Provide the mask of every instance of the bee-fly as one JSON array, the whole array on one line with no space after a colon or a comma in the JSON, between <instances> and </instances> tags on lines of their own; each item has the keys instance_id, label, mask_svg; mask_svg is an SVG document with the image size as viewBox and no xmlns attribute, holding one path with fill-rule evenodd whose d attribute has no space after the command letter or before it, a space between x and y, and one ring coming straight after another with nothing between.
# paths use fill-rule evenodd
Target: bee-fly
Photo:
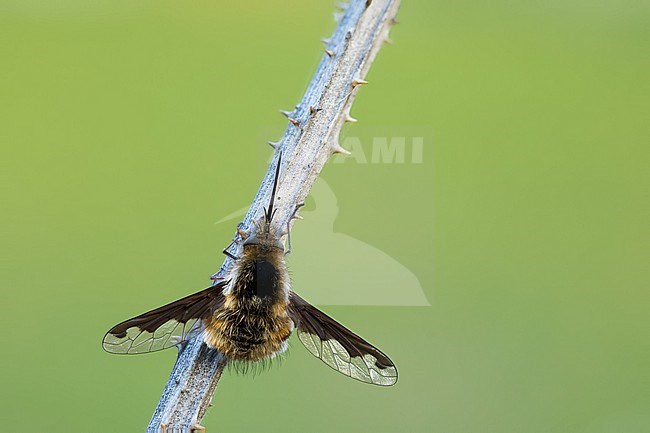
<instances>
[{"instance_id":1,"label":"bee-fly","mask_svg":"<svg viewBox=\"0 0 650 433\"><path fill-rule=\"evenodd\" d=\"M153 352L180 344L199 331L205 343L225 355L228 360L239 362L254 362L270 359L287 350L290 333L296 328L299 339L310 352L334 369L352 378L377 385L393 385L397 379L397 371L391 360L382 352L304 300L290 289L290 279L285 262L285 253L281 231L273 226L274 204L279 178L281 162L281 154L277 163L270 202L262 217L254 223L250 233L241 232L243 240L243 253L235 261L227 277L206 289L116 325L104 336L103 347L107 352L122 354L135 354Z\"/></svg>"}]
</instances>

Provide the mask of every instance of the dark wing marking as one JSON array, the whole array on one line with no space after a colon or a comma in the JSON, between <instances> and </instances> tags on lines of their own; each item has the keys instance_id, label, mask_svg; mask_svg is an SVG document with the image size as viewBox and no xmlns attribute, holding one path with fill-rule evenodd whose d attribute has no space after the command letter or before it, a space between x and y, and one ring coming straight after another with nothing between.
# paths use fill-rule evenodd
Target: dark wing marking
<instances>
[{"instance_id":1,"label":"dark wing marking","mask_svg":"<svg viewBox=\"0 0 650 433\"><path fill-rule=\"evenodd\" d=\"M296 327L299 339L309 351L332 368L352 378L368 383L387 386L395 384L397 380L397 370L394 364L384 353L325 314L304 300L292 291L289 297L290 303L288 312Z\"/></svg>"},{"instance_id":2,"label":"dark wing marking","mask_svg":"<svg viewBox=\"0 0 650 433\"><path fill-rule=\"evenodd\" d=\"M212 314L224 301L223 289L227 281L223 281L216 285L118 324L108 331L103 340L103 347L107 352L119 354L134 354L147 353L161 350L177 345L181 342L187 340L193 333L200 330L199 320L209 318Z\"/></svg>"}]
</instances>

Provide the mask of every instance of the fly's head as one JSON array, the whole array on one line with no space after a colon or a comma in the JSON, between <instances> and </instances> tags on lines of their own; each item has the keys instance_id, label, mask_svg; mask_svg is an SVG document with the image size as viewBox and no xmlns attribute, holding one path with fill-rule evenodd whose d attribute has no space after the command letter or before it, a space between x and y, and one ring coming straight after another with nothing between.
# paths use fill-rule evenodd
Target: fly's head
<instances>
[{"instance_id":1,"label":"fly's head","mask_svg":"<svg viewBox=\"0 0 650 433\"><path fill-rule=\"evenodd\" d=\"M273 253L284 254L284 244L278 231L273 227L271 218L267 220L267 216L266 214L259 220L254 222L254 228L251 233L247 236L243 243L244 254L257 252L262 253Z\"/></svg>"}]
</instances>

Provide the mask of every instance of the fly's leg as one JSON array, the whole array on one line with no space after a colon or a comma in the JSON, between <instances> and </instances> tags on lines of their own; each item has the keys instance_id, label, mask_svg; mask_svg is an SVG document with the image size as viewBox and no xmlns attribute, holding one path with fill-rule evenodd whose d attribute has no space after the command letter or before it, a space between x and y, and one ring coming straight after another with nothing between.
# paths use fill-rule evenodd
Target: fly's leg
<instances>
[{"instance_id":1,"label":"fly's leg","mask_svg":"<svg viewBox=\"0 0 650 433\"><path fill-rule=\"evenodd\" d=\"M239 258L228 251L233 245L238 244L239 244L239 240L236 235L228 246L222 250L222 253L234 260L238 260ZM242 223L238 224L236 229L237 233L241 239L241 240L245 240L248 236L248 233L244 231L241 227Z\"/></svg>"},{"instance_id":2,"label":"fly's leg","mask_svg":"<svg viewBox=\"0 0 650 433\"><path fill-rule=\"evenodd\" d=\"M222 250L222 253L234 260L238 260L239 258L228 251L231 246L237 243L237 241L236 240L232 240L229 245Z\"/></svg>"},{"instance_id":3,"label":"fly's leg","mask_svg":"<svg viewBox=\"0 0 650 433\"><path fill-rule=\"evenodd\" d=\"M298 214L298 210L306 204L304 202L302 203L297 204L292 214L287 223L286 232L287 230L287 249L284 254L286 255L290 254L291 250L291 238L290 231L291 233L290 227L291 221L295 219L302 219L302 217Z\"/></svg>"},{"instance_id":4,"label":"fly's leg","mask_svg":"<svg viewBox=\"0 0 650 433\"><path fill-rule=\"evenodd\" d=\"M249 234L242 229L241 228L240 226L237 226L237 232L240 236L242 240L246 240L248 238Z\"/></svg>"}]
</instances>

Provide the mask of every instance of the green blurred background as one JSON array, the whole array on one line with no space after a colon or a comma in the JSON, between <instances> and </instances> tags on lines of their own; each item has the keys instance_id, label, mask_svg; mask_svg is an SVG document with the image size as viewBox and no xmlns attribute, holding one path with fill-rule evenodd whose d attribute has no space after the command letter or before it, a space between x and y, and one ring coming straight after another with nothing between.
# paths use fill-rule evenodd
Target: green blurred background
<instances>
[{"instance_id":1,"label":"green blurred background","mask_svg":"<svg viewBox=\"0 0 650 433\"><path fill-rule=\"evenodd\" d=\"M418 278L431 307L329 307L325 310L389 353L400 369L400 382L389 390L364 385L332 372L293 341L289 356L280 366L253 378L226 373L204 423L209 431L504 432L579 432L612 433L650 431L648 212L650 9L647 1L546 1L438 2L406 0L391 36L395 42L381 51L351 112L361 123L346 127L345 134L354 134L354 127L428 131L421 165L330 163L322 173L338 199L339 212L334 229L380 249L410 269ZM173 351L137 357L115 357L101 351L100 338L114 323L202 288L219 265L235 224L214 224L220 217L249 204L264 173L265 140L279 138L287 123L276 111L297 104L323 53L319 39L332 33L334 2L57 0L0 0L0 116L2 228L2 431L137 432L145 428L175 359ZM312 255L320 246L307 244L293 251L297 260ZM311 272L305 267L291 270L298 280ZM347 277L331 270L332 284Z\"/></svg>"}]
</instances>

